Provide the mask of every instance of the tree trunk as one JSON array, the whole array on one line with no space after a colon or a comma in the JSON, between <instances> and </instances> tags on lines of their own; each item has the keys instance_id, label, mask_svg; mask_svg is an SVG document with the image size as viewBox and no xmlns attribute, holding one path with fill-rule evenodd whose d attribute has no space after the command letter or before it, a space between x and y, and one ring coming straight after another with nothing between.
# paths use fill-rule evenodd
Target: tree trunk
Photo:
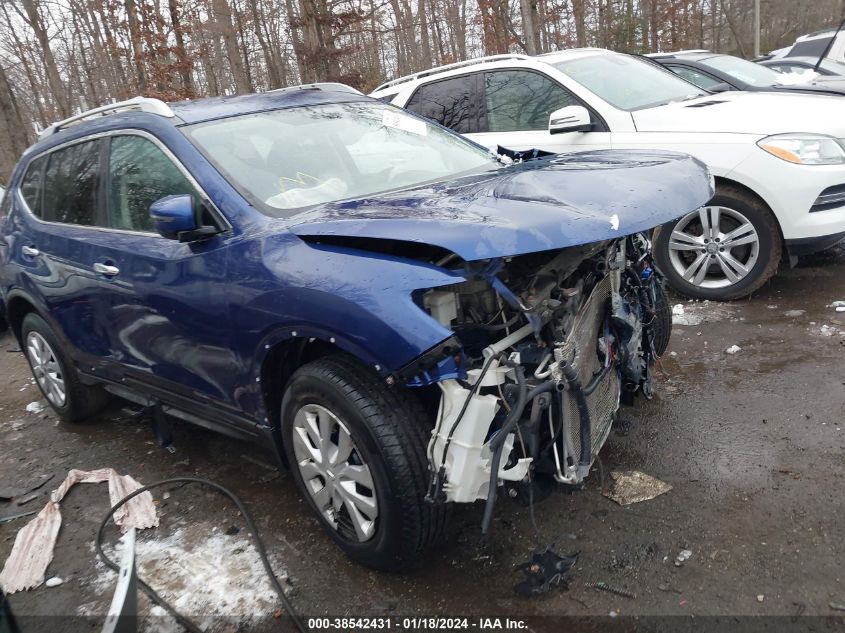
<instances>
[{"instance_id":1,"label":"tree trunk","mask_svg":"<svg viewBox=\"0 0 845 633\"><path fill-rule=\"evenodd\" d=\"M184 28L181 22L177 0L168 0L168 8L176 44L174 53L176 57L181 79L182 96L189 99L195 95L192 78L192 74L193 62L186 52L184 37Z\"/></svg>"},{"instance_id":2,"label":"tree trunk","mask_svg":"<svg viewBox=\"0 0 845 633\"><path fill-rule=\"evenodd\" d=\"M537 0L520 0L520 6L523 25L523 34L526 53L530 55L537 55L540 51L538 26L539 28L539 18L537 10Z\"/></svg>"},{"instance_id":3,"label":"tree trunk","mask_svg":"<svg viewBox=\"0 0 845 633\"><path fill-rule=\"evenodd\" d=\"M0 138L7 139L3 144L4 150L0 155L0 181L6 183L17 159L29 145L28 127L25 125L4 69L0 65Z\"/></svg>"},{"instance_id":4,"label":"tree trunk","mask_svg":"<svg viewBox=\"0 0 845 633\"><path fill-rule=\"evenodd\" d=\"M69 117L71 112L64 85L59 75L56 62L52 51L50 47L48 34L38 10L36 0L21 0L23 6L27 16L27 21L35 33L43 58L44 66L50 89L58 111L62 118Z\"/></svg>"},{"instance_id":5,"label":"tree trunk","mask_svg":"<svg viewBox=\"0 0 845 633\"><path fill-rule=\"evenodd\" d=\"M242 60L232 19L231 11L227 0L212 0L214 17L218 30L222 39L230 69L236 93L243 94L250 92L250 88Z\"/></svg>"},{"instance_id":6,"label":"tree trunk","mask_svg":"<svg viewBox=\"0 0 845 633\"><path fill-rule=\"evenodd\" d=\"M577 47L587 47L586 28L586 15L585 0L572 0L572 8L575 22L576 34L576 43Z\"/></svg>"},{"instance_id":7,"label":"tree trunk","mask_svg":"<svg viewBox=\"0 0 845 633\"><path fill-rule=\"evenodd\" d=\"M130 34L131 53L135 68L138 82L138 89L142 95L147 91L147 81L143 55L142 38L138 22L137 8L135 0L124 0L124 4L126 12L127 22Z\"/></svg>"}]
</instances>

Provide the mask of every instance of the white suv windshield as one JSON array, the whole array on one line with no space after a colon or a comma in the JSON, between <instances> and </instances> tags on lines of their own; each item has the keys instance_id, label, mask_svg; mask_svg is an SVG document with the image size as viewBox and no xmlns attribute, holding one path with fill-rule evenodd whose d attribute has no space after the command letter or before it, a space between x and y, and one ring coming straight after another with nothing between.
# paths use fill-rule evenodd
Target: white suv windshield
<instances>
[{"instance_id":1,"label":"white suv windshield","mask_svg":"<svg viewBox=\"0 0 845 633\"><path fill-rule=\"evenodd\" d=\"M622 110L633 111L684 100L708 94L670 72L661 68L650 62L620 54L599 54L554 62L553 66L610 104Z\"/></svg>"},{"instance_id":2,"label":"white suv windshield","mask_svg":"<svg viewBox=\"0 0 845 633\"><path fill-rule=\"evenodd\" d=\"M495 158L485 150L452 133L392 106L374 102L306 106L249 114L193 125L183 129L188 136L242 194L264 213L279 217L287 217L305 208L328 202L365 197L383 192L451 178L497 165Z\"/></svg>"}]
</instances>

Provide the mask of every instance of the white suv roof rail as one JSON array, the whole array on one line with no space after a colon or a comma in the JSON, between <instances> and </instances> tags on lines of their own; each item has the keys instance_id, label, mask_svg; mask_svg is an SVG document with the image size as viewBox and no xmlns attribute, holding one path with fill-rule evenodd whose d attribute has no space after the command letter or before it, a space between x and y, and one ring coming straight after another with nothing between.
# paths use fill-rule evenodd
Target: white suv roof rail
<instances>
[{"instance_id":1,"label":"white suv roof rail","mask_svg":"<svg viewBox=\"0 0 845 633\"><path fill-rule=\"evenodd\" d=\"M54 123L39 133L39 138L44 138L53 134L70 125L98 115L103 116L117 112L132 110L137 110L171 118L175 116L171 108L164 102L158 99L139 96L125 101L108 104L89 110Z\"/></svg>"},{"instance_id":2,"label":"white suv roof rail","mask_svg":"<svg viewBox=\"0 0 845 633\"><path fill-rule=\"evenodd\" d=\"M409 75L401 77L378 86L373 92L375 92L420 78L446 71L488 62L499 61L511 59L520 60L530 60L531 56L520 54L498 54L494 55L471 59L441 66Z\"/></svg>"}]
</instances>

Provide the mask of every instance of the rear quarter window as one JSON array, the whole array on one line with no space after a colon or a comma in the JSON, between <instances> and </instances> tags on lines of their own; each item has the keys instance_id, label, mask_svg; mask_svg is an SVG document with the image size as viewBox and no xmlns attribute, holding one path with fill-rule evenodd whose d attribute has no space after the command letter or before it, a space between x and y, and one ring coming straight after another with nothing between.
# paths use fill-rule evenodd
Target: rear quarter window
<instances>
[{"instance_id":1,"label":"rear quarter window","mask_svg":"<svg viewBox=\"0 0 845 633\"><path fill-rule=\"evenodd\" d=\"M442 80L419 87L406 105L406 109L433 120L444 126L462 134L476 132L477 122L476 109L473 104L473 87L476 80L474 75L470 75Z\"/></svg>"},{"instance_id":2,"label":"rear quarter window","mask_svg":"<svg viewBox=\"0 0 845 633\"><path fill-rule=\"evenodd\" d=\"M36 217L42 218L42 178L47 159L47 156L40 156L31 161L23 178L20 185L21 196L29 209Z\"/></svg>"}]
</instances>

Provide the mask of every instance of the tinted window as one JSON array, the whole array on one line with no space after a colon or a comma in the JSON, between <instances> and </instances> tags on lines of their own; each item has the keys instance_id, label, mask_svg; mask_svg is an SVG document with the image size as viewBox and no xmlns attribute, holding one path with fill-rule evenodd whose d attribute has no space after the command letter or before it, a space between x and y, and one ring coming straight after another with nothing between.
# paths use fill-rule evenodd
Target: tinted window
<instances>
[{"instance_id":1,"label":"tinted window","mask_svg":"<svg viewBox=\"0 0 845 633\"><path fill-rule=\"evenodd\" d=\"M99 177L99 167L100 145L99 141L90 141L76 144L50 154L44 180L43 217L51 221L84 225L96 225L97 192Z\"/></svg>"},{"instance_id":2,"label":"tinted window","mask_svg":"<svg viewBox=\"0 0 845 633\"><path fill-rule=\"evenodd\" d=\"M475 110L472 106L472 87L476 76L466 76L440 81L420 87L405 107L414 112L431 119L459 133L469 133L475 131Z\"/></svg>"},{"instance_id":3,"label":"tinted window","mask_svg":"<svg viewBox=\"0 0 845 633\"><path fill-rule=\"evenodd\" d=\"M42 217L41 208L41 179L45 163L47 158L42 156L32 161L29 166L20 186L21 194L24 200L32 213L38 217Z\"/></svg>"},{"instance_id":4,"label":"tinted window","mask_svg":"<svg viewBox=\"0 0 845 633\"><path fill-rule=\"evenodd\" d=\"M485 89L487 124L487 132L500 132L536 130L548 130L549 116L554 110L578 103L571 93L550 79L538 73L514 70L487 73L485 77Z\"/></svg>"},{"instance_id":5,"label":"tinted window","mask_svg":"<svg viewBox=\"0 0 845 633\"><path fill-rule=\"evenodd\" d=\"M818 58L825 50L833 36L828 36L801 42L797 42L787 54L788 57L797 57L806 56Z\"/></svg>"},{"instance_id":6,"label":"tinted window","mask_svg":"<svg viewBox=\"0 0 845 633\"><path fill-rule=\"evenodd\" d=\"M670 66L668 67L680 77L701 88L709 90L723 82L709 75L687 67L679 66Z\"/></svg>"},{"instance_id":7,"label":"tinted window","mask_svg":"<svg viewBox=\"0 0 845 633\"><path fill-rule=\"evenodd\" d=\"M180 194L195 194L195 189L183 174L155 143L143 137L132 135L114 137L111 141L109 164L110 178L108 197L108 212L111 227L126 230L153 231L153 226L148 210L151 204L164 196Z\"/></svg>"}]
</instances>

